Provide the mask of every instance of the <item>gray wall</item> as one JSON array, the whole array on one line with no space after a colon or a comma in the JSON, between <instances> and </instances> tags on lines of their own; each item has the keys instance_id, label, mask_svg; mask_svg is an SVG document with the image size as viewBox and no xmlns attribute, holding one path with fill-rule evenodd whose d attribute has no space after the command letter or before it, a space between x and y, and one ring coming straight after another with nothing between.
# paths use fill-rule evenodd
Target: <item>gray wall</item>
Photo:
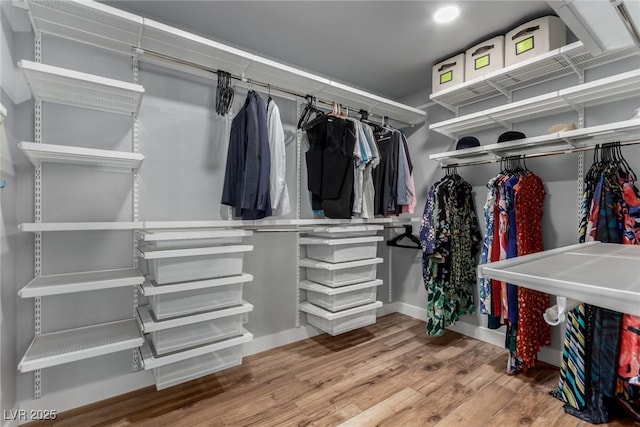
<instances>
[{"instance_id":1,"label":"gray wall","mask_svg":"<svg viewBox=\"0 0 640 427\"><path fill-rule=\"evenodd\" d=\"M525 160L527 167L544 180L546 193L542 228L545 250L577 243L577 153ZM429 154L455 149L455 141L428 130L428 125L419 128L408 130L411 155L416 169L415 173L416 189L420 197L416 216L421 216L429 186L445 173L437 168L437 162L428 159ZM420 263L416 261L416 255L402 250L395 250L393 254L393 287L398 301L424 309L426 305L426 292L424 288ZM483 208L486 197L486 182L499 171L499 164L460 167L457 172L473 186L476 211L484 232ZM587 108L585 115L585 127L629 119L634 109L640 105L640 96L634 98L598 107ZM573 122L577 124L577 113L568 113L521 123L514 126L514 130L520 130L528 136L544 135L550 126L558 123ZM585 78L587 82L610 75L639 68L640 61L633 59L587 71ZM514 101L577 84L577 77L568 77L563 79L523 90L515 94ZM433 123L453 117L452 113L438 105L428 109L428 122ZM640 146L623 147L623 152L634 170L640 170ZM482 144L493 144L503 129L474 134ZM486 326L486 316L478 314L473 316L466 316L460 321L476 326ZM504 103L503 99L497 98L467 109L462 114L487 108ZM552 348L561 349L561 329L554 328ZM593 152L585 152L585 173L592 162Z\"/></svg>"}]
</instances>

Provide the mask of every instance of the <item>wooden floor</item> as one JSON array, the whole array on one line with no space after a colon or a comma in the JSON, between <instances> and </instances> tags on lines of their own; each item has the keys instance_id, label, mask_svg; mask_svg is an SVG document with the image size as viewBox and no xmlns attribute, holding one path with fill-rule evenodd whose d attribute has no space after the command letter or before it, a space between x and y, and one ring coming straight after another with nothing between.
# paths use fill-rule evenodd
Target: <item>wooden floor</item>
<instances>
[{"instance_id":1,"label":"wooden floor","mask_svg":"<svg viewBox=\"0 0 640 427\"><path fill-rule=\"evenodd\" d=\"M323 335L245 358L241 366L159 392L151 387L61 414L55 422L30 424L34 426L199 426L403 426L504 426L574 427L590 425L564 413L561 403L547 393L557 385L558 369L547 366L535 368L528 377L505 375L506 357L505 350L449 331L442 337L427 337L423 322L396 313L379 319L375 325L335 337ZM621 420L608 424L612 426L635 425L630 421Z\"/></svg>"}]
</instances>

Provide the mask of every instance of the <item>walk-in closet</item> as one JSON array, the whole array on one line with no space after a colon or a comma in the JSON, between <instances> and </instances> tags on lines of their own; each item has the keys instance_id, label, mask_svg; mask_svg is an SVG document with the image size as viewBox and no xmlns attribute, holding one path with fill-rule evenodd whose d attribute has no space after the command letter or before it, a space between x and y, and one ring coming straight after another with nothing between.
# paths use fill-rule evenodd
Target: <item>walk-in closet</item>
<instances>
[{"instance_id":1,"label":"walk-in closet","mask_svg":"<svg viewBox=\"0 0 640 427\"><path fill-rule=\"evenodd\" d=\"M539 426L636 425L640 418L640 0L436 1L164 1L0 0L0 394L1 426L442 426L528 425Z\"/></svg>"}]
</instances>

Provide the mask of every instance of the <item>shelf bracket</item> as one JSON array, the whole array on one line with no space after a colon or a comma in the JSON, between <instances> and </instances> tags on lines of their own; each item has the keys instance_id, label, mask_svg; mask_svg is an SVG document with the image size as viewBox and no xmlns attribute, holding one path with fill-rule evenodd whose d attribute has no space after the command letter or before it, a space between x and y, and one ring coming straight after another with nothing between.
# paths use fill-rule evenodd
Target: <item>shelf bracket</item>
<instances>
[{"instance_id":1,"label":"shelf bracket","mask_svg":"<svg viewBox=\"0 0 640 427\"><path fill-rule=\"evenodd\" d=\"M578 148L577 146L571 139L563 137L564 138L561 138L569 147L573 149Z\"/></svg>"},{"instance_id":2,"label":"shelf bracket","mask_svg":"<svg viewBox=\"0 0 640 427\"><path fill-rule=\"evenodd\" d=\"M584 82L584 70L579 67L568 54L564 53L563 52L562 56L565 61L566 61L576 74L580 80L580 84Z\"/></svg>"},{"instance_id":3,"label":"shelf bracket","mask_svg":"<svg viewBox=\"0 0 640 427\"><path fill-rule=\"evenodd\" d=\"M451 105L436 99L433 99L433 102L451 111L457 116L459 115L459 107L455 107Z\"/></svg>"},{"instance_id":4,"label":"shelf bracket","mask_svg":"<svg viewBox=\"0 0 640 427\"><path fill-rule=\"evenodd\" d=\"M506 97L508 101L508 102L512 102L512 91L510 91L502 87L489 79L484 80L496 90Z\"/></svg>"},{"instance_id":5,"label":"shelf bracket","mask_svg":"<svg viewBox=\"0 0 640 427\"><path fill-rule=\"evenodd\" d=\"M501 120L495 119L495 118L491 116L487 116L488 118L497 124L498 124L508 130L512 130L512 124Z\"/></svg>"}]
</instances>

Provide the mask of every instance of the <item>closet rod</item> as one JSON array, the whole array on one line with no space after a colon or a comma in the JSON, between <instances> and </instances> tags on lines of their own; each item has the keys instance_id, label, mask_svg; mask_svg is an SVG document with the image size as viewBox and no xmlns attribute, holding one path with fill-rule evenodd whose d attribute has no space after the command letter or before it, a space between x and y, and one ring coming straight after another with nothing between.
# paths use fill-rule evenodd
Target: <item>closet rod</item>
<instances>
[{"instance_id":1,"label":"closet rod","mask_svg":"<svg viewBox=\"0 0 640 427\"><path fill-rule=\"evenodd\" d=\"M594 150L596 146L591 146L587 147L571 148L566 149L541 153L526 154L507 156L500 157L496 159L474 161L472 162L462 163L440 164L439 169L445 169L449 167L459 167L480 165L484 164L497 163L502 159L522 157L527 158L543 157L556 155L573 153ZM640 140L632 141L620 142L620 146L633 145L640 144ZM615 140L610 142L616 142Z\"/></svg>"},{"instance_id":2,"label":"closet rod","mask_svg":"<svg viewBox=\"0 0 640 427\"><path fill-rule=\"evenodd\" d=\"M140 54L152 56L204 71L209 73L216 74L219 70L211 68L192 62L151 50L136 48L135 50ZM288 89L236 75L230 73L230 77L235 80L249 83L249 85L254 85L269 89L299 98L305 99L308 94L304 94L297 92ZM386 117L391 119L396 122L405 124L409 126L413 126L413 124L397 119L392 118L374 113L369 113L369 117L374 117L382 120ZM316 99L315 101L326 105L329 109L334 105L334 101L320 99ZM349 109L350 111L359 112L362 108L357 108L342 104L338 104Z\"/></svg>"}]
</instances>

